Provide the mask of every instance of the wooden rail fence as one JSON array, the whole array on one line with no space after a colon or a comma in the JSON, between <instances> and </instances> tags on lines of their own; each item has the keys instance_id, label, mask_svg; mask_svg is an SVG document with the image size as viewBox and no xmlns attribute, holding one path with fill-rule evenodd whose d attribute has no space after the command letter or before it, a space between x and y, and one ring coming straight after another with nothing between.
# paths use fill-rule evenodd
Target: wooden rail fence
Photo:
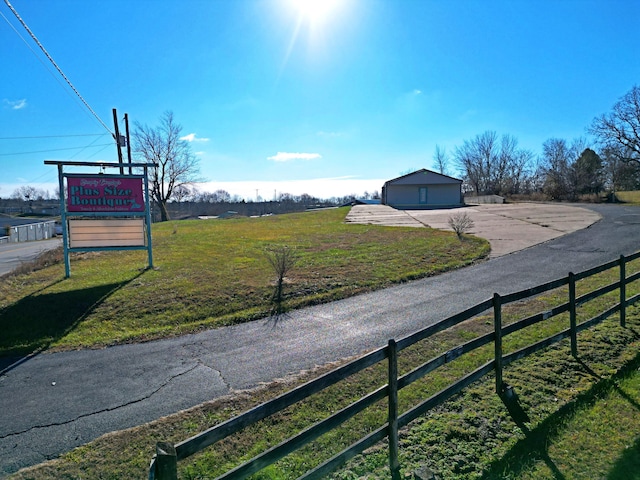
<instances>
[{"instance_id":1,"label":"wooden rail fence","mask_svg":"<svg viewBox=\"0 0 640 480\"><path fill-rule=\"evenodd\" d=\"M498 395L503 393L503 368L513 362L534 353L566 338L570 338L572 355L576 356L578 351L577 333L593 326L618 312L621 326L626 326L626 307L640 300L640 294L626 299L626 286L640 278L640 272L626 276L626 263L640 258L640 251L577 274L569 273L567 277L504 296L498 294L466 310L399 340L390 340L388 344L233 418L175 445L167 442L158 442L149 470L149 480L177 480L177 462L184 459L225 438L381 361L388 361L388 383L313 425L222 475L218 479L243 479L257 472L339 426L363 410L386 397L388 404L387 422L330 459L298 478L303 479L321 478L356 455L386 438L389 446L389 466L395 478L399 478L398 431L428 411L441 404L466 387L490 373L495 371L495 388ZM416 343L484 312L493 308L494 331L457 346L435 357L404 375L398 376L398 353ZM493 359L402 414L398 413L398 391L438 368L489 343L494 343L495 354ZM506 326L502 325L502 306L526 299L563 286L568 286L568 301L549 310L517 321ZM547 338L508 354L503 355L502 344L503 338L518 331L569 311L569 328ZM576 317L577 307L589 301L619 289L619 302L596 316L579 324ZM615 267L619 268L619 280L613 283L576 297L576 282Z\"/></svg>"}]
</instances>

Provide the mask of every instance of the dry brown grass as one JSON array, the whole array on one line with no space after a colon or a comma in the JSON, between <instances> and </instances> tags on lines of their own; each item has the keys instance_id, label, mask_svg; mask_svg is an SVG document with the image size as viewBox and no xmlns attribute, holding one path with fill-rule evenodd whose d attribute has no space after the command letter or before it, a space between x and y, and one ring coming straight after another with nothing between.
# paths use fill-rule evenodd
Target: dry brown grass
<instances>
[{"instance_id":1,"label":"dry brown grass","mask_svg":"<svg viewBox=\"0 0 640 480\"><path fill-rule=\"evenodd\" d=\"M62 247L57 247L59 248L44 251L34 260L22 262L19 266L9 273L0 276L0 279L5 279L11 277L16 277L29 274L49 267L54 265L61 264L64 260Z\"/></svg>"}]
</instances>

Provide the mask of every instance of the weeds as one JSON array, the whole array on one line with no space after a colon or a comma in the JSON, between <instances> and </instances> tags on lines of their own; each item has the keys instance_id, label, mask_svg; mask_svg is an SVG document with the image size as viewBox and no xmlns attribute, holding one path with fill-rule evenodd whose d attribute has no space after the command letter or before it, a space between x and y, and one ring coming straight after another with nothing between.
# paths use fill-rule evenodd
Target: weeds
<instances>
[{"instance_id":1,"label":"weeds","mask_svg":"<svg viewBox=\"0 0 640 480\"><path fill-rule=\"evenodd\" d=\"M64 261L63 254L63 247L59 247L57 248L43 251L36 259L29 261L23 262L16 268L7 274L0 276L0 279L6 279L12 277L18 277L22 275L26 275L52 266L60 264Z\"/></svg>"},{"instance_id":2,"label":"weeds","mask_svg":"<svg viewBox=\"0 0 640 480\"><path fill-rule=\"evenodd\" d=\"M462 239L463 234L469 233L475 226L473 221L470 216L466 213L459 213L452 216L448 218L448 224L457 235L458 239Z\"/></svg>"}]
</instances>

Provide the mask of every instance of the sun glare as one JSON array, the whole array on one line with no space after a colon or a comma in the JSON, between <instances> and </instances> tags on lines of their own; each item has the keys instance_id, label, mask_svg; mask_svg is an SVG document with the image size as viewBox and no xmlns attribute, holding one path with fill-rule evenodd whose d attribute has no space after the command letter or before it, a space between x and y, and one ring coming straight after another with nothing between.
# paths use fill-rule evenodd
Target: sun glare
<instances>
[{"instance_id":1,"label":"sun glare","mask_svg":"<svg viewBox=\"0 0 640 480\"><path fill-rule=\"evenodd\" d=\"M322 23L327 20L331 13L334 12L341 2L341 0L291 0L294 6L302 18L311 24L317 24Z\"/></svg>"},{"instance_id":2,"label":"sun glare","mask_svg":"<svg viewBox=\"0 0 640 480\"><path fill-rule=\"evenodd\" d=\"M308 58L327 58L323 54L329 53L331 42L340 37L339 29L347 23L351 0L278 0L287 6L287 12L294 20L294 26L278 77L284 71L295 48L298 44L301 37L305 36Z\"/></svg>"}]
</instances>

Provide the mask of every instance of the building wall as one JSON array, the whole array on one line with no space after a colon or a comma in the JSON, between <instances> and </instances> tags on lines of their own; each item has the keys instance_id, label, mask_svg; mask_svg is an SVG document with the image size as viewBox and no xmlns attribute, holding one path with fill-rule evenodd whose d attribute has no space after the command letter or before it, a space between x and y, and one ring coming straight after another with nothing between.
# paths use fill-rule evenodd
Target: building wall
<instances>
[{"instance_id":1,"label":"building wall","mask_svg":"<svg viewBox=\"0 0 640 480\"><path fill-rule=\"evenodd\" d=\"M460 205L461 199L460 184L442 184L440 185L389 185L386 189L386 203L391 206L399 208L426 208L430 206L437 206ZM427 187L426 203L420 203L420 187Z\"/></svg>"},{"instance_id":2,"label":"building wall","mask_svg":"<svg viewBox=\"0 0 640 480\"><path fill-rule=\"evenodd\" d=\"M486 195L482 196L465 196L465 203L470 204L468 203L474 204L472 203L483 204L504 204L505 202L504 197L496 195Z\"/></svg>"},{"instance_id":3,"label":"building wall","mask_svg":"<svg viewBox=\"0 0 640 480\"><path fill-rule=\"evenodd\" d=\"M20 225L15 225L6 227L6 232L8 236L8 241L12 243L15 242L21 242L43 240L53 238L55 235L55 221L45 221L36 223Z\"/></svg>"}]
</instances>

